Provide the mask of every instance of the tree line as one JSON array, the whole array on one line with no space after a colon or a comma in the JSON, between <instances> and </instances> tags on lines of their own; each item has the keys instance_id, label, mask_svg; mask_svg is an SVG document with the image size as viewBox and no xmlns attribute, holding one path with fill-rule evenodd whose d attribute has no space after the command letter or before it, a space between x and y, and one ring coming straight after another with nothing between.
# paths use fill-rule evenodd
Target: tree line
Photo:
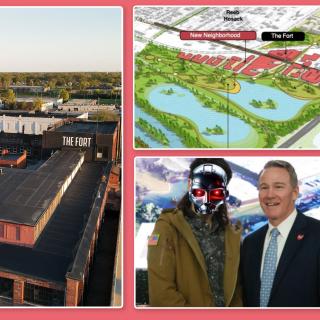
<instances>
[{"instance_id":1,"label":"tree line","mask_svg":"<svg viewBox=\"0 0 320 320\"><path fill-rule=\"evenodd\" d=\"M57 87L67 87L79 89L84 89L92 87L111 88L115 86L121 86L121 72L74 72L52 73L18 73L0 73L0 88L7 89L12 85L44 86L53 89Z\"/></svg>"}]
</instances>

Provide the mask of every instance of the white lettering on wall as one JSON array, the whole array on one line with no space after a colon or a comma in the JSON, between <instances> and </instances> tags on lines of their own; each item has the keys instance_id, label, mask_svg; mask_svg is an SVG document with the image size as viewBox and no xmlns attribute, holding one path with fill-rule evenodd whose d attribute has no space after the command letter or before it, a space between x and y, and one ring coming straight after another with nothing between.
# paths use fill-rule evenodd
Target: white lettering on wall
<instances>
[{"instance_id":1,"label":"white lettering on wall","mask_svg":"<svg viewBox=\"0 0 320 320\"><path fill-rule=\"evenodd\" d=\"M92 138L82 137L77 137L63 136L63 146L78 147L83 147L90 148L91 146L91 142Z\"/></svg>"}]
</instances>

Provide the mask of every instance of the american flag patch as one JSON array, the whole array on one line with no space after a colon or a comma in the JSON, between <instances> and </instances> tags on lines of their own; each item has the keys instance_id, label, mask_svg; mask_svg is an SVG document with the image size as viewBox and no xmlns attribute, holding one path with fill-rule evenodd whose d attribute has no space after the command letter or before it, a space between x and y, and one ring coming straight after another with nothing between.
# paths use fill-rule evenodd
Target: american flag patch
<instances>
[{"instance_id":1,"label":"american flag patch","mask_svg":"<svg viewBox=\"0 0 320 320\"><path fill-rule=\"evenodd\" d=\"M160 235L161 234L151 234L153 235L149 236L148 241L148 246L156 246L158 242Z\"/></svg>"}]
</instances>

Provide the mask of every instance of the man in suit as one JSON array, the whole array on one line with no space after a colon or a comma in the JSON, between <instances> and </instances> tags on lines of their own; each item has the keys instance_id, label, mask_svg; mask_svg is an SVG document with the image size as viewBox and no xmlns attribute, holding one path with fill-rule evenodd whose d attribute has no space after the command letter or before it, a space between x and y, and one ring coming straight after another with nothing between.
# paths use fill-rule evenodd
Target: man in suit
<instances>
[{"instance_id":1,"label":"man in suit","mask_svg":"<svg viewBox=\"0 0 320 320\"><path fill-rule=\"evenodd\" d=\"M295 204L299 191L297 176L294 169L290 163L279 160L272 160L265 165L259 176L259 198L260 204L268 220L268 224L261 228L244 239L241 252L241 269L244 299L244 305L248 307L320 307L320 222L296 211Z\"/></svg>"}]
</instances>

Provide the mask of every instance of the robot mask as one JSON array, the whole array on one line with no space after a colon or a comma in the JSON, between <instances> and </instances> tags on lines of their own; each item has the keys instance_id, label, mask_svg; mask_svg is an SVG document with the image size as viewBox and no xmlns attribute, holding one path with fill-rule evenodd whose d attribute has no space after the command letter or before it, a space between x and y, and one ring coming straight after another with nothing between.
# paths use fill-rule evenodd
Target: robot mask
<instances>
[{"instance_id":1,"label":"robot mask","mask_svg":"<svg viewBox=\"0 0 320 320\"><path fill-rule=\"evenodd\" d=\"M199 214L212 214L218 210L219 208L225 201L228 196L227 183L227 176L224 170L220 167L216 165L212 164L204 164L197 167L193 170L192 175L191 182L189 190L189 197L190 201L194 204L195 211Z\"/></svg>"}]
</instances>

